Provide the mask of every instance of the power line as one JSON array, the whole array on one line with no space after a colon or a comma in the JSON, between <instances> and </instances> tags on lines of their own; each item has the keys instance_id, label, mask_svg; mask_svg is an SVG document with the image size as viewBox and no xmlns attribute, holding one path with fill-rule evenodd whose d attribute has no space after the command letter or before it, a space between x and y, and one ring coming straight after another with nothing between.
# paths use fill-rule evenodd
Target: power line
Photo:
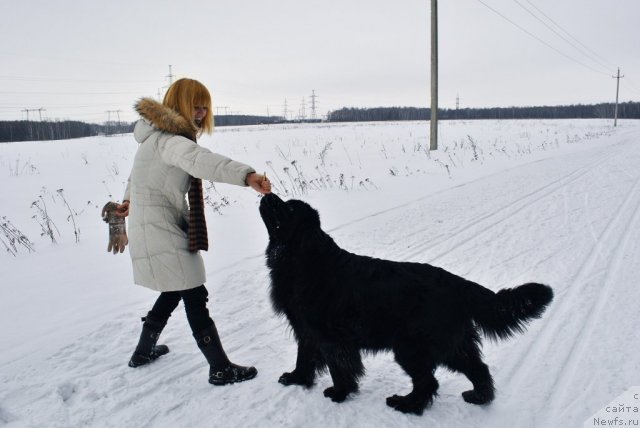
<instances>
[{"instance_id":1,"label":"power line","mask_svg":"<svg viewBox=\"0 0 640 428\"><path fill-rule=\"evenodd\" d=\"M30 76L28 77L0 75L0 80L16 81L35 82L57 82L80 83L153 83L156 81L150 80L102 80L80 79L57 78L41 77L34 77Z\"/></svg>"},{"instance_id":2,"label":"power line","mask_svg":"<svg viewBox=\"0 0 640 428\"><path fill-rule=\"evenodd\" d=\"M130 95L139 94L139 92L60 92L38 91L0 91L0 94L23 95Z\"/></svg>"},{"instance_id":3,"label":"power line","mask_svg":"<svg viewBox=\"0 0 640 428\"><path fill-rule=\"evenodd\" d=\"M576 63L597 73L606 75L608 76L610 74L595 69L588 65L568 55L554 47L529 31L525 29L504 15L485 3L481 0L476 0L489 9L527 34L546 46L563 56Z\"/></svg>"},{"instance_id":4,"label":"power line","mask_svg":"<svg viewBox=\"0 0 640 428\"><path fill-rule=\"evenodd\" d=\"M587 46L575 37L547 15L539 8L529 0L524 0L544 16L558 28L567 35L594 55L599 58L606 63L608 63L607 68L614 68L609 61Z\"/></svg>"},{"instance_id":5,"label":"power line","mask_svg":"<svg viewBox=\"0 0 640 428\"><path fill-rule=\"evenodd\" d=\"M585 50L577 46L553 28L543 20L539 17L517 0L514 0L520 7L544 25L555 34L577 50L591 60L597 63L603 67L608 70L610 67L604 64L588 52L585 52ZM547 15L542 14L549 19Z\"/></svg>"},{"instance_id":6,"label":"power line","mask_svg":"<svg viewBox=\"0 0 640 428\"><path fill-rule=\"evenodd\" d=\"M630 80L628 76L627 77L626 86L628 86L634 92L639 95L640 95L640 89L637 87L631 82L634 82Z\"/></svg>"},{"instance_id":7,"label":"power line","mask_svg":"<svg viewBox=\"0 0 640 428\"><path fill-rule=\"evenodd\" d=\"M83 58L82 59L66 57L54 56L56 57L41 56L37 56L21 53L1 51L0 54L5 55L15 56L40 60L54 61L71 62L87 63L92 64L99 64L112 65L142 67L156 67L160 66L159 64L143 63L122 62L118 62L98 60Z\"/></svg>"},{"instance_id":8,"label":"power line","mask_svg":"<svg viewBox=\"0 0 640 428\"><path fill-rule=\"evenodd\" d=\"M81 109L99 107L109 106L113 106L114 103L97 103L97 104L75 105L48 105L49 109L55 110L56 109Z\"/></svg>"}]
</instances>

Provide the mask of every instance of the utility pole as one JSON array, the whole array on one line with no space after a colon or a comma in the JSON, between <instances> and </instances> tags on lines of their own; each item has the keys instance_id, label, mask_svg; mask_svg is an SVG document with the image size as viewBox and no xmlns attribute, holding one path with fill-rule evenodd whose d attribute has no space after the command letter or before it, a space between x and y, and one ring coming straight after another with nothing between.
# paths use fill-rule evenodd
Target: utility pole
<instances>
[{"instance_id":1,"label":"utility pole","mask_svg":"<svg viewBox=\"0 0 640 428\"><path fill-rule=\"evenodd\" d=\"M430 150L437 150L437 120L438 98L438 51L437 28L437 0L431 0L431 107L430 130Z\"/></svg>"},{"instance_id":2,"label":"utility pole","mask_svg":"<svg viewBox=\"0 0 640 428\"><path fill-rule=\"evenodd\" d=\"M616 99L614 117L614 127L618 126L617 125L618 109L619 89L619 85L620 79L624 77L620 75L620 68L618 68L617 72L617 76L613 76L613 78L617 79L616 95Z\"/></svg>"},{"instance_id":3,"label":"utility pole","mask_svg":"<svg viewBox=\"0 0 640 428\"><path fill-rule=\"evenodd\" d=\"M111 114L114 113L117 117L117 121L119 125L120 123L119 112L120 114L121 110L109 110L107 111L106 111L108 115L108 122L111 122Z\"/></svg>"},{"instance_id":4,"label":"utility pole","mask_svg":"<svg viewBox=\"0 0 640 428\"><path fill-rule=\"evenodd\" d=\"M38 111L38 109L30 109L26 108L21 111L26 112L27 117L28 133L28 139L29 141L33 141L34 140L33 135L33 129L32 124L29 118L29 112L32 111Z\"/></svg>"},{"instance_id":5,"label":"utility pole","mask_svg":"<svg viewBox=\"0 0 640 428\"><path fill-rule=\"evenodd\" d=\"M306 119L305 102L305 98L303 97L301 102L301 106L299 116L300 116L300 120L303 121Z\"/></svg>"},{"instance_id":6,"label":"utility pole","mask_svg":"<svg viewBox=\"0 0 640 428\"><path fill-rule=\"evenodd\" d=\"M117 130L118 132L121 124L120 121L119 112L120 114L121 110L109 110L107 111L106 111L108 115L107 126L107 134L110 135L111 125L112 127L111 114L115 113L117 117Z\"/></svg>"},{"instance_id":7,"label":"utility pole","mask_svg":"<svg viewBox=\"0 0 640 428\"><path fill-rule=\"evenodd\" d=\"M169 80L169 87L173 82L174 75L172 73L172 65L169 65L169 74L166 76Z\"/></svg>"},{"instance_id":8,"label":"utility pole","mask_svg":"<svg viewBox=\"0 0 640 428\"><path fill-rule=\"evenodd\" d=\"M285 97L284 104L284 117L286 123L288 116L288 114L287 99Z\"/></svg>"},{"instance_id":9,"label":"utility pole","mask_svg":"<svg viewBox=\"0 0 640 428\"><path fill-rule=\"evenodd\" d=\"M459 117L459 100L460 102L459 94L456 94L456 106L455 115L455 119L458 119Z\"/></svg>"},{"instance_id":10,"label":"utility pole","mask_svg":"<svg viewBox=\"0 0 640 428\"><path fill-rule=\"evenodd\" d=\"M25 112L26 112L27 117L27 121L30 121L29 117L29 113L32 112L39 112L39 120L42 121L42 111L46 111L46 109L42 108L34 109L30 109L26 108L20 111Z\"/></svg>"},{"instance_id":11,"label":"utility pole","mask_svg":"<svg viewBox=\"0 0 640 428\"><path fill-rule=\"evenodd\" d=\"M316 119L316 111L317 105L316 100L317 96L315 94L315 90L312 90L311 101L311 119L314 120Z\"/></svg>"}]
</instances>

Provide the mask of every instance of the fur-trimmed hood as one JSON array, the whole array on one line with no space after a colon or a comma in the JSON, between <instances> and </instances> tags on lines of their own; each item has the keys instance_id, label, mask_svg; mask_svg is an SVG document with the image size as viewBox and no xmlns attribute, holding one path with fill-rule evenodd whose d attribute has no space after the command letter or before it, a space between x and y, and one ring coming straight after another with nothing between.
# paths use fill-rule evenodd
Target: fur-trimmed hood
<instances>
[{"instance_id":1,"label":"fur-trimmed hood","mask_svg":"<svg viewBox=\"0 0 640 428\"><path fill-rule=\"evenodd\" d=\"M151 98L142 98L134 104L134 108L140 115L144 119L153 127L160 130L171 134L180 135L195 141L198 131L196 125L190 122L177 112L171 108L167 107Z\"/></svg>"}]
</instances>

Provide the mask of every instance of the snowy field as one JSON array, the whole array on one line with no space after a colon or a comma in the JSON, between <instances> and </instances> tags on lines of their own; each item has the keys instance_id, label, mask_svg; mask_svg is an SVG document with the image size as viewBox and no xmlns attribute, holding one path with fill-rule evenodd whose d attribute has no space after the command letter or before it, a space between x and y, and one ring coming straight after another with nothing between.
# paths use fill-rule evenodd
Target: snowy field
<instances>
[{"instance_id":1,"label":"snowy field","mask_svg":"<svg viewBox=\"0 0 640 428\"><path fill-rule=\"evenodd\" d=\"M465 403L459 395L471 385L463 376L438 369L439 397L421 417L398 413L385 405L386 396L410 392L410 381L388 353L365 357L366 374L358 394L338 405L321 396L331 379L323 374L311 390L277 384L278 375L295 367L296 346L285 321L273 315L268 296L269 281L263 255L268 238L258 213L259 196L251 190L222 184L207 185L207 215L212 249L205 254L211 311L229 356L237 363L255 365L260 372L255 380L223 388L207 384L208 367L192 338L183 310L177 309L160 339L172 351L151 365L133 370L126 365L138 338L143 317L157 295L133 284L128 254L107 254L107 229L99 213L105 202L121 198L137 145L131 135L62 141L0 144L0 365L0 426L17 427L496 427L581 427L587 419L632 386L640 385L640 345L637 334L640 317L640 121L621 121L616 129L603 120L446 121L440 125L440 150L428 153L428 124L419 122L295 125L219 129L200 143L267 173L280 197L304 199L319 210L324 227L344 249L374 257L432 263L495 290L531 281L552 285L556 298L541 320L534 321L526 333L501 343L484 342L484 354L496 381L497 397L491 405L480 407ZM18 233L29 239L12 244L7 236Z\"/></svg>"}]
</instances>

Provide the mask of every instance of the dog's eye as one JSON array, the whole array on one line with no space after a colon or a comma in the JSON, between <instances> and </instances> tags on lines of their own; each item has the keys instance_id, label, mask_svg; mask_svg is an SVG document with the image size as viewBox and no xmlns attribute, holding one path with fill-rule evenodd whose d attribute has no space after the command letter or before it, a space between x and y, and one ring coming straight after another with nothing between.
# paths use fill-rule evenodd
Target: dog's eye
<instances>
[{"instance_id":1,"label":"dog's eye","mask_svg":"<svg viewBox=\"0 0 640 428\"><path fill-rule=\"evenodd\" d=\"M291 206L289 206L288 209L289 212L293 212L294 210L295 209Z\"/></svg>"}]
</instances>

